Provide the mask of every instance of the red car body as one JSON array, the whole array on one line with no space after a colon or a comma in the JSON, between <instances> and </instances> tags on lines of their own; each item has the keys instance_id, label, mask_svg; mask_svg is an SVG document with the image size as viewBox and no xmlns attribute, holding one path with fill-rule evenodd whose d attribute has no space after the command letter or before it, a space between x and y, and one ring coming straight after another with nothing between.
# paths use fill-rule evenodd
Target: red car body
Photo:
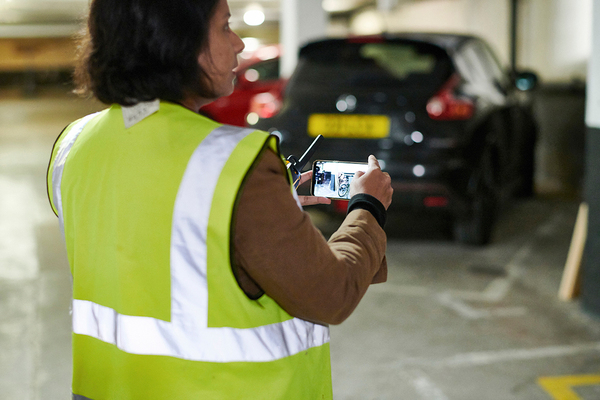
<instances>
[{"instance_id":1,"label":"red car body","mask_svg":"<svg viewBox=\"0 0 600 400\"><path fill-rule=\"evenodd\" d=\"M246 117L249 112L251 101L255 96L264 93L274 93L278 98L285 85L286 80L280 79L279 74L279 46L266 46L256 51L251 58L241 63L236 72L236 80L233 93L226 97L221 98L203 107L200 112L217 122L239 126L247 126Z\"/></svg>"}]
</instances>

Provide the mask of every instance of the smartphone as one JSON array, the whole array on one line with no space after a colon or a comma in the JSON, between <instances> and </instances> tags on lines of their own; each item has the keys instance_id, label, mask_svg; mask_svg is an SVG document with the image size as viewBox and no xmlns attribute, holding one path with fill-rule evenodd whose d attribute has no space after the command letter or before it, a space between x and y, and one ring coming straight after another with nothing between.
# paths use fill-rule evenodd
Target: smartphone
<instances>
[{"instance_id":1,"label":"smartphone","mask_svg":"<svg viewBox=\"0 0 600 400\"><path fill-rule=\"evenodd\" d=\"M368 164L366 163L338 161L317 160L313 162L312 169L313 172L311 182L311 193L313 196L326 197L333 199L337 199L348 200L350 192L350 183L357 171L361 171L366 172Z\"/></svg>"}]
</instances>

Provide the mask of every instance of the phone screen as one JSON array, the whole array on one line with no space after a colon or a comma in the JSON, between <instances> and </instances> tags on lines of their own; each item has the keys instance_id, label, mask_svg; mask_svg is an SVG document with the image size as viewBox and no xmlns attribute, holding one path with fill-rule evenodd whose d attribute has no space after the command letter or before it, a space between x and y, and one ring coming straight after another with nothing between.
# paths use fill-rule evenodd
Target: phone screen
<instances>
[{"instance_id":1,"label":"phone screen","mask_svg":"<svg viewBox=\"0 0 600 400\"><path fill-rule=\"evenodd\" d=\"M348 200L350 191L350 183L357 171L361 171L366 172L367 168L367 163L317 160L313 164L313 174L311 184L311 192L313 196L326 197L334 199L339 199Z\"/></svg>"}]
</instances>

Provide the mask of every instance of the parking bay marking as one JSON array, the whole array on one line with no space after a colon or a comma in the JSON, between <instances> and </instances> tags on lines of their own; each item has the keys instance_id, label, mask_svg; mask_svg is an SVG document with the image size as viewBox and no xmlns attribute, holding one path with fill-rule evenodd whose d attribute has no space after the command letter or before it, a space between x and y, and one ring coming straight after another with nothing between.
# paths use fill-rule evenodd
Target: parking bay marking
<instances>
[{"instance_id":1,"label":"parking bay marking","mask_svg":"<svg viewBox=\"0 0 600 400\"><path fill-rule=\"evenodd\" d=\"M545 391L551 395L554 400L582 400L573 389L573 387L577 386L600 385L600 375L578 375L576 376L542 377L538 378L538 383Z\"/></svg>"},{"instance_id":2,"label":"parking bay marking","mask_svg":"<svg viewBox=\"0 0 600 400\"><path fill-rule=\"evenodd\" d=\"M404 371L404 374L409 381L410 381L421 398L428 400L449 400L447 396L444 393L423 371L415 369Z\"/></svg>"},{"instance_id":3,"label":"parking bay marking","mask_svg":"<svg viewBox=\"0 0 600 400\"><path fill-rule=\"evenodd\" d=\"M555 215L537 228L534 234L525 244L520 247L506 265L507 276L497 278L491 281L483 291L449 290L440 293L426 287L416 286L396 285L388 283L379 287L370 289L370 291L389 293L408 296L425 297L433 296L439 303L455 312L462 317L468 319L487 319L497 317L514 317L526 315L527 311L526 307L499 307L492 309L484 309L472 306L466 301L473 301L491 304L501 301L509 292L513 284L523 273L523 263L531 254L534 240L538 237L543 237L554 231L557 225L561 222L560 217Z\"/></svg>"},{"instance_id":4,"label":"parking bay marking","mask_svg":"<svg viewBox=\"0 0 600 400\"><path fill-rule=\"evenodd\" d=\"M531 360L571 356L582 354L588 354L591 352L600 352L600 342L592 342L573 345L555 346L527 349L511 349L495 351L472 352L459 354L444 358L418 357L379 364L383 368L402 368L423 367L436 368L459 367L473 367L493 364L503 362L527 361Z\"/></svg>"}]
</instances>

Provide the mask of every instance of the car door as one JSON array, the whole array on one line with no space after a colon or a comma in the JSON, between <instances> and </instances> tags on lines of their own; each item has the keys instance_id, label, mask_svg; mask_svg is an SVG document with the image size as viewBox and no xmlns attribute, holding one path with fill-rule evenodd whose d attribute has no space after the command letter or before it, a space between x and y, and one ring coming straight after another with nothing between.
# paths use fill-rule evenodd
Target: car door
<instances>
[{"instance_id":1,"label":"car door","mask_svg":"<svg viewBox=\"0 0 600 400\"><path fill-rule=\"evenodd\" d=\"M507 126L506 136L507 144L507 176L517 179L522 172L520 170L523 164L524 149L528 148L531 137L531 128L530 119L527 114L527 104L528 96L523 96L516 88L512 80L500 64L492 51L486 43L481 42L480 51L482 61L486 66L491 78L496 86L505 94L506 102L504 114L505 122Z\"/></svg>"}]
</instances>

